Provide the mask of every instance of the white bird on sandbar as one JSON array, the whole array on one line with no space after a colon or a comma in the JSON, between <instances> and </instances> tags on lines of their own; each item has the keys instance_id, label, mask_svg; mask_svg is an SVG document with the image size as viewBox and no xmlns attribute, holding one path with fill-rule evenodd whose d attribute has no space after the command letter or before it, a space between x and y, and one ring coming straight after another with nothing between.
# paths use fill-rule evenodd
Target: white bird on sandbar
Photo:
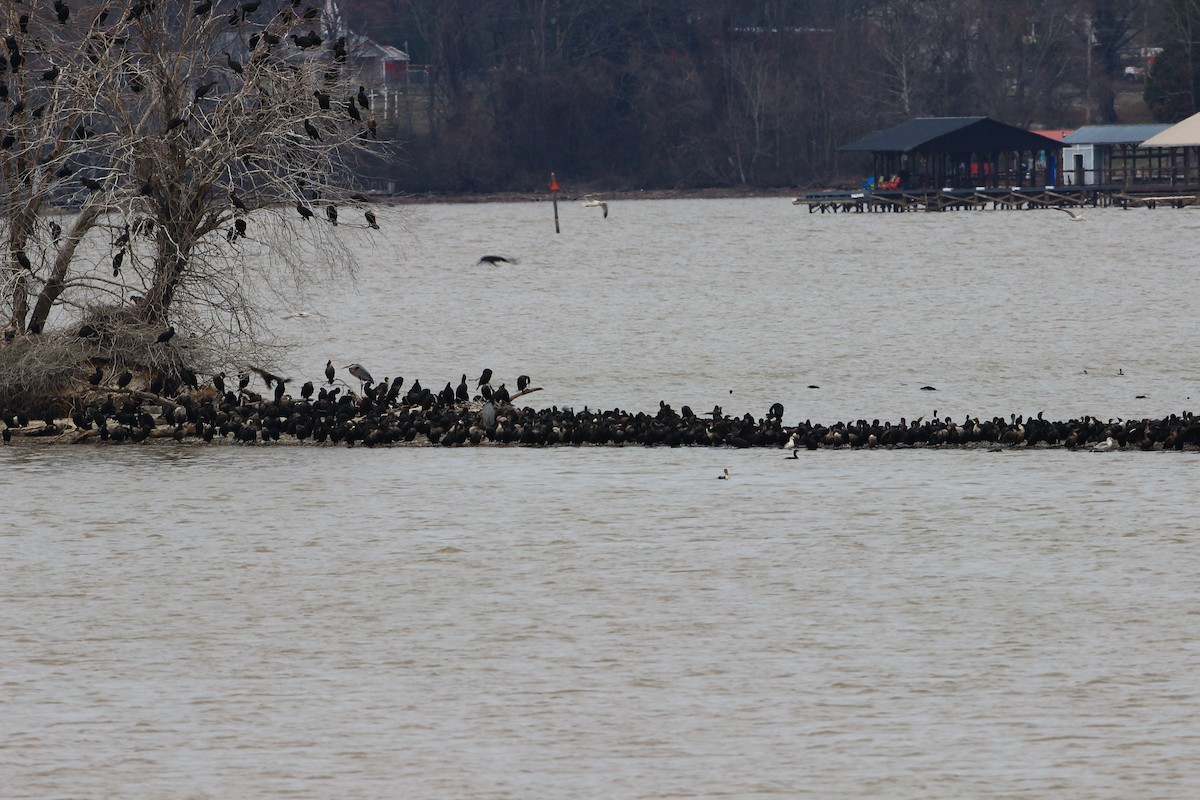
<instances>
[{"instance_id":1,"label":"white bird on sandbar","mask_svg":"<svg viewBox=\"0 0 1200 800\"><path fill-rule=\"evenodd\" d=\"M1094 445L1091 449L1094 452L1106 452L1115 449L1117 445L1112 436L1109 436L1104 442L1100 442Z\"/></svg>"},{"instance_id":2,"label":"white bird on sandbar","mask_svg":"<svg viewBox=\"0 0 1200 800\"><path fill-rule=\"evenodd\" d=\"M584 197L585 203L584 202L585 207L598 207L602 209L604 218L608 217L608 205L606 202L597 200L589 195Z\"/></svg>"},{"instance_id":3,"label":"white bird on sandbar","mask_svg":"<svg viewBox=\"0 0 1200 800\"><path fill-rule=\"evenodd\" d=\"M1080 222L1084 219L1081 213L1078 213L1067 208L1058 206L1051 206L1056 210L1060 211L1069 215L1072 222Z\"/></svg>"}]
</instances>

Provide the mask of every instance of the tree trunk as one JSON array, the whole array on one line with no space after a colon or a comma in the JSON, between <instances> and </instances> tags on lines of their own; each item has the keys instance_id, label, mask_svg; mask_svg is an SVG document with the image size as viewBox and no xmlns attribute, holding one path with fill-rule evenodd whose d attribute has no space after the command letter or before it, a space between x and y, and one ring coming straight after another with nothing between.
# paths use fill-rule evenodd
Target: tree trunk
<instances>
[{"instance_id":1,"label":"tree trunk","mask_svg":"<svg viewBox=\"0 0 1200 800\"><path fill-rule=\"evenodd\" d=\"M54 267L39 296L29 323L29 332L37 334L42 332L50 312L65 288L65 280L79 243L100 216L100 206L90 206L83 210L56 253Z\"/></svg>"}]
</instances>

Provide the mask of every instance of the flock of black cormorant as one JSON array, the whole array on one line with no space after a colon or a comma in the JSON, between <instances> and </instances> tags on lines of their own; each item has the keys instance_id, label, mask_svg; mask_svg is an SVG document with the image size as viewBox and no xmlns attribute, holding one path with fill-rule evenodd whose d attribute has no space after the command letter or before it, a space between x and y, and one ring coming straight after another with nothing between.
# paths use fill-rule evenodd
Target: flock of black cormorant
<instances>
[{"instance_id":1,"label":"flock of black cormorant","mask_svg":"<svg viewBox=\"0 0 1200 800\"><path fill-rule=\"evenodd\" d=\"M6 443L15 434L36 437L65 436L71 441L141 442L151 438L184 441L262 443L282 441L368 447L402 444L453 446L493 444L769 448L784 448L798 458L800 450L925 447L946 448L960 447L1177 450L1200 448L1200 421L1189 411L1159 419L1102 419L1088 416L1062 421L1044 420L1043 415L955 419L937 416L894 422L860 419L852 422L784 424L784 405L775 402L763 417L726 415L719 406L699 415L686 405L677 410L662 401L655 412L527 407L513 401L538 390L524 374L517 378L518 393L511 397L504 383L493 389L491 369L482 370L472 393L466 373L436 392L415 381L405 390L402 376L376 382L360 363L343 367L359 384L358 390L342 381L331 359L325 366L325 383L297 382L254 366L239 374L235 389L222 371L203 383L192 373L172 378L155 376L144 385L127 370L104 376L98 367L65 415L61 406L38 413L0 409L0 424ZM250 387L256 375L267 389L262 394Z\"/></svg>"}]
</instances>

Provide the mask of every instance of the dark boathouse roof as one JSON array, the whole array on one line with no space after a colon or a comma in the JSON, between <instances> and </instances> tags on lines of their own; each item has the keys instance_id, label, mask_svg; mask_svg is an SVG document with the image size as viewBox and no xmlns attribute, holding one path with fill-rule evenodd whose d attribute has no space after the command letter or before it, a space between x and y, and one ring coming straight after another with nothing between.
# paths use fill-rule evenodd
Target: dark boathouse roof
<instances>
[{"instance_id":1,"label":"dark boathouse roof","mask_svg":"<svg viewBox=\"0 0 1200 800\"><path fill-rule=\"evenodd\" d=\"M866 152L887 153L924 152L951 153L1044 150L1062 147L1059 143L1039 134L999 122L983 116L967 117L920 117L879 132L838 148L842 152Z\"/></svg>"}]
</instances>

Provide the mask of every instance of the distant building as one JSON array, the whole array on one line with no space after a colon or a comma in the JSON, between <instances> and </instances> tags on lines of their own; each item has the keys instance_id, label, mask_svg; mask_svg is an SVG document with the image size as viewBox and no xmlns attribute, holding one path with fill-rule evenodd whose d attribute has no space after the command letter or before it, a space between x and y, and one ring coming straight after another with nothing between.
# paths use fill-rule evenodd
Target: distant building
<instances>
[{"instance_id":1,"label":"distant building","mask_svg":"<svg viewBox=\"0 0 1200 800\"><path fill-rule=\"evenodd\" d=\"M1053 184L1056 177L1060 145L1052 138L982 116L969 117L920 117L879 132L838 148L840 152L870 152L872 159L872 174L863 188L918 189L964 188Z\"/></svg>"},{"instance_id":2,"label":"distant building","mask_svg":"<svg viewBox=\"0 0 1200 800\"><path fill-rule=\"evenodd\" d=\"M1164 151L1157 148L1142 148L1143 142L1170 128L1169 124L1116 124L1112 125L1087 125L1077 129L1062 140L1064 185L1089 186L1111 184L1130 186L1137 184L1171 182L1170 169L1163 166Z\"/></svg>"}]
</instances>

